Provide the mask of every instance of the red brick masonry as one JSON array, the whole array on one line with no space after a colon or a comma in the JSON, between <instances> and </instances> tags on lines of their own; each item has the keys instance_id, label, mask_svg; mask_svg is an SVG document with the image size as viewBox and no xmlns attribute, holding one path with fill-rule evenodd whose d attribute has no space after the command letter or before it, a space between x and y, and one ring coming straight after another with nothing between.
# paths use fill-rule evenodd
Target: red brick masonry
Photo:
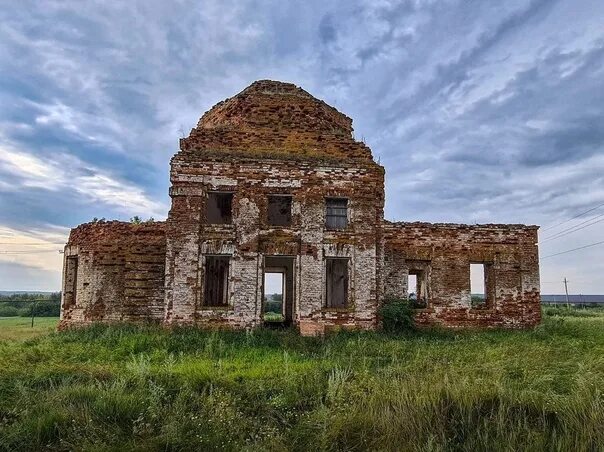
<instances>
[{"instance_id":1,"label":"red brick masonry","mask_svg":"<svg viewBox=\"0 0 604 452\"><path fill-rule=\"evenodd\" d=\"M171 189L172 206L166 222L144 223L102 222L83 224L72 230L65 253L61 328L100 321L155 321L168 325L187 324L247 329L262 323L263 273L267 258L288 263L292 320L302 334L312 335L339 328L376 328L378 305L394 297L406 297L408 272L420 275L426 307L417 311L418 323L458 327L534 327L540 320L537 226L516 225L472 225L413 223L393 223L383 220L384 192L384 169L373 160L370 148L354 139L351 119L292 84L262 80L212 108L181 143L181 149L171 160ZM229 255L228 306L210 307L204 301L205 256ZM346 308L326 308L326 258L347 258L349 276ZM208 192L232 192L232 224L206 224ZM271 226L267 221L268 195L291 195L291 225ZM347 198L347 227L341 230L325 229L325 198ZM470 263L485 263L487 287L487 301L472 308L470 293Z\"/></svg>"}]
</instances>

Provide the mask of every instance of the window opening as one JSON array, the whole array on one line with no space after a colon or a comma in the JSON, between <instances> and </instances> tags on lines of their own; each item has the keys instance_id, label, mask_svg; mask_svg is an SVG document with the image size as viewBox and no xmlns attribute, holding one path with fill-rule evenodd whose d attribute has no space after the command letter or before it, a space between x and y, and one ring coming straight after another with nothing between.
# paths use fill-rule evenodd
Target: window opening
<instances>
[{"instance_id":1,"label":"window opening","mask_svg":"<svg viewBox=\"0 0 604 452\"><path fill-rule=\"evenodd\" d=\"M204 305L212 307L224 307L228 306L228 282L229 264L230 258L227 256L206 256L204 291Z\"/></svg>"},{"instance_id":2,"label":"window opening","mask_svg":"<svg viewBox=\"0 0 604 452\"><path fill-rule=\"evenodd\" d=\"M486 277L485 264L481 263L470 263L470 283L471 305L474 306L480 306L485 305L487 300L486 290Z\"/></svg>"},{"instance_id":3,"label":"window opening","mask_svg":"<svg viewBox=\"0 0 604 452\"><path fill-rule=\"evenodd\" d=\"M425 269L420 270L418 269L410 269L408 276L408 287L409 299L411 302L413 307L418 308L426 308L428 303L427 296L427 273Z\"/></svg>"},{"instance_id":4,"label":"window opening","mask_svg":"<svg viewBox=\"0 0 604 452\"><path fill-rule=\"evenodd\" d=\"M268 224L275 226L287 226L291 225L291 214L292 196L282 196L272 195L268 197Z\"/></svg>"},{"instance_id":5,"label":"window opening","mask_svg":"<svg viewBox=\"0 0 604 452\"><path fill-rule=\"evenodd\" d=\"M207 208L207 224L228 224L232 223L232 205L233 193L225 193L212 192L208 193Z\"/></svg>"},{"instance_id":6,"label":"window opening","mask_svg":"<svg viewBox=\"0 0 604 452\"><path fill-rule=\"evenodd\" d=\"M326 228L331 230L338 229L346 229L348 220L347 218L348 212L348 200L339 198L326 198Z\"/></svg>"},{"instance_id":7,"label":"window opening","mask_svg":"<svg viewBox=\"0 0 604 452\"><path fill-rule=\"evenodd\" d=\"M76 304L77 292L77 283L78 261L78 256L67 256L66 259L65 288L64 301L64 307L68 307Z\"/></svg>"}]
</instances>

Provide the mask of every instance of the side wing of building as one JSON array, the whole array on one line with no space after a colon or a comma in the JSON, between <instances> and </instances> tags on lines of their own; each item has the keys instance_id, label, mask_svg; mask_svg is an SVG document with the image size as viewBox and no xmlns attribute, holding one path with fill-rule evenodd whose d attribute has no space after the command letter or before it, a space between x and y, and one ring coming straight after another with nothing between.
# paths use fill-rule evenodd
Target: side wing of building
<instances>
[{"instance_id":1,"label":"side wing of building","mask_svg":"<svg viewBox=\"0 0 604 452\"><path fill-rule=\"evenodd\" d=\"M165 224L161 222L134 224L116 221L102 222L83 224L72 230L64 252L61 317L60 328L97 322L160 322L164 316L165 234Z\"/></svg>"},{"instance_id":2,"label":"side wing of building","mask_svg":"<svg viewBox=\"0 0 604 452\"><path fill-rule=\"evenodd\" d=\"M412 293L416 296L418 308L416 318L419 323L455 327L507 327L516 328L536 326L541 320L537 227L520 225L474 225L384 222L384 298L405 298ZM471 269L472 265L477 265L482 272L484 294L472 294ZM416 282L416 287L408 287L410 274Z\"/></svg>"}]
</instances>

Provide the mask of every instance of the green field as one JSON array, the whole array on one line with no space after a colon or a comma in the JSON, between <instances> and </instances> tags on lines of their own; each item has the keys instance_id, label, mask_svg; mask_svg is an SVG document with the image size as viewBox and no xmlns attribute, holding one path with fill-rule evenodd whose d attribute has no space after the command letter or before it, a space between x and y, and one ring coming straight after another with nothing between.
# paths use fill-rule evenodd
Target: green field
<instances>
[{"instance_id":1,"label":"green field","mask_svg":"<svg viewBox=\"0 0 604 452\"><path fill-rule=\"evenodd\" d=\"M556 450L589 451L604 450L604 310L572 311L549 309L542 325L533 331L454 332L450 331L424 331L397 337L376 333L341 334L322 339L300 337L289 331L261 330L250 333L204 332L188 328L169 332L150 327L97 327L59 334L42 331L53 326L50 319L34 339L25 339L22 326L0 322L0 450L353 450L468 450L481 451ZM6 339L13 331L22 339Z\"/></svg>"},{"instance_id":2,"label":"green field","mask_svg":"<svg viewBox=\"0 0 604 452\"><path fill-rule=\"evenodd\" d=\"M0 317L0 341L11 340L22 340L48 334L55 330L59 320L58 317L36 317L34 320L34 325L32 329L32 322L31 317Z\"/></svg>"}]
</instances>

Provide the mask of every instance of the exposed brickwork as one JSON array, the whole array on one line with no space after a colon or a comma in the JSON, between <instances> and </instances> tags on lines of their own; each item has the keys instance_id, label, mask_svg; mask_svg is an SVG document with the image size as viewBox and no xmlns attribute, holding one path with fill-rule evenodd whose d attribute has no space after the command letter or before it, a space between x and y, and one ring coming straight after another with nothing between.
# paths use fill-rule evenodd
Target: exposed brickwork
<instances>
[{"instance_id":1,"label":"exposed brickwork","mask_svg":"<svg viewBox=\"0 0 604 452\"><path fill-rule=\"evenodd\" d=\"M181 140L181 151L207 155L218 151L221 158L231 155L251 155L256 158L261 157L295 159L319 159L339 162L342 158L349 162L359 160L372 163L371 151L366 145L353 139L352 120L332 107L292 84L267 81L260 81L253 84L234 97L219 103L204 115L188 137Z\"/></svg>"},{"instance_id":2,"label":"exposed brickwork","mask_svg":"<svg viewBox=\"0 0 604 452\"><path fill-rule=\"evenodd\" d=\"M295 293L296 321L303 319L317 321L330 325L344 324L374 326L377 299L376 262L378 258L377 239L381 224L383 197L383 169L375 164L350 166L342 164L337 167L318 163L271 160L249 160L241 157L210 161L193 159L190 155L177 155L172 162L172 190L173 206L168 219L168 241L167 278L168 322L187 323L223 323L233 326L254 326L260 322L263 269L263 256L296 256L297 289ZM232 272L229 289L232 305L227 309L205 309L202 302L204 262L201 257L208 254L232 255ZM350 310L335 313L324 310L324 266L326 257L347 257L351 259L353 285L350 292ZM233 190L233 225L204 225L206 193L214 190ZM325 231L325 199L328 195L349 198L349 227L342 231ZM273 227L266 224L268 194L292 194L292 224L288 227Z\"/></svg>"},{"instance_id":3,"label":"exposed brickwork","mask_svg":"<svg viewBox=\"0 0 604 452\"><path fill-rule=\"evenodd\" d=\"M530 327L539 323L541 312L540 308L539 275L537 241L537 227L518 225L473 225L414 223L396 223L384 222L385 250L385 268L384 289L386 296L405 297L407 293L406 283L409 267L421 264L427 269L427 308L418 311L417 319L419 323L459 327L465 326L486 327ZM472 308L470 297L470 263L491 263L490 285L487 289L491 296L485 306Z\"/></svg>"},{"instance_id":4,"label":"exposed brickwork","mask_svg":"<svg viewBox=\"0 0 604 452\"><path fill-rule=\"evenodd\" d=\"M97 321L161 321L164 316L165 233L165 224L161 222L149 223L141 225L112 221L84 224L72 229L68 244L65 248L65 262L77 260L77 278L72 273L72 266L65 264L63 279L63 296L60 327Z\"/></svg>"},{"instance_id":5,"label":"exposed brickwork","mask_svg":"<svg viewBox=\"0 0 604 452\"><path fill-rule=\"evenodd\" d=\"M287 264L291 319L303 335L314 335L341 328L374 328L378 325L377 310L384 298L406 296L408 271L425 273L428 308L418 311L419 323L452 326L532 326L540 320L536 227L509 225L464 226L417 223L390 223L383 220L384 190L384 169L373 161L369 147L354 140L351 119L292 84L261 80L205 113L190 136L181 140L181 150L171 159L171 209L166 222L138 225L115 222L82 225L72 231L65 255L62 326L98 321L162 320L166 325L194 324L209 327L250 328L263 323L263 277L266 257ZM226 306L207 306L204 297L206 256L229 256ZM348 273L346 307L326 308L326 258L346 258ZM489 262L489 288L494 294L486 307L470 308L469 262ZM209 192L232 192L232 224L207 224L206 215ZM290 226L270 226L267 213L269 195L292 195ZM341 231L326 229L326 198L347 198L347 227Z\"/></svg>"}]
</instances>

